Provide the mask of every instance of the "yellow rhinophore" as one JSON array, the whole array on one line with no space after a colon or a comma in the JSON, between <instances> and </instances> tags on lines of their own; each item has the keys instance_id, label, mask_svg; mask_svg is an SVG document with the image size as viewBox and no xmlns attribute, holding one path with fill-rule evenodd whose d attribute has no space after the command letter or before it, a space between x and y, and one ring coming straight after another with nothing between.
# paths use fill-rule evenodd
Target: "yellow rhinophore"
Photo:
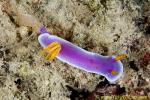
<instances>
[{"instance_id":1,"label":"yellow rhinophore","mask_svg":"<svg viewBox=\"0 0 150 100\"><path fill-rule=\"evenodd\" d=\"M47 59L48 59L52 61L59 53L61 49L61 44L58 42L53 42L46 47L44 49L41 53L41 54L48 53L46 57L44 58Z\"/></svg>"},{"instance_id":2,"label":"yellow rhinophore","mask_svg":"<svg viewBox=\"0 0 150 100\"><path fill-rule=\"evenodd\" d=\"M122 54L118 56L114 59L117 61L122 59L126 57L128 55L124 54Z\"/></svg>"}]
</instances>

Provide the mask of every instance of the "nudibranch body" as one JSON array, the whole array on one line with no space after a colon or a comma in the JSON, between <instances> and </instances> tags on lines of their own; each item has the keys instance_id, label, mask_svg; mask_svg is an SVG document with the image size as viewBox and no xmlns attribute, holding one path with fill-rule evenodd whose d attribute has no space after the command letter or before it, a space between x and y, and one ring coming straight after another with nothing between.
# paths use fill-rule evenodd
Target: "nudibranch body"
<instances>
[{"instance_id":1,"label":"nudibranch body","mask_svg":"<svg viewBox=\"0 0 150 100\"><path fill-rule=\"evenodd\" d=\"M40 43L43 48L47 48L44 50L48 50L48 48L50 52L47 53L51 53L52 51L50 48L56 49L57 51L57 53L53 52L54 53L52 58L56 57L57 58L62 61L77 68L84 70L88 72L99 74L105 77L108 81L113 82L119 79L123 73L123 66L120 60L124 56L117 56L119 57L111 56L103 56L96 53L90 52L83 49L61 38L51 34L45 31L44 27L41 27L39 31L41 33L38 38L39 43ZM56 47L56 44L61 44L58 46ZM59 48L59 50L57 49L56 48ZM49 56L48 54L47 58ZM58 56L57 54L58 52Z\"/></svg>"}]
</instances>

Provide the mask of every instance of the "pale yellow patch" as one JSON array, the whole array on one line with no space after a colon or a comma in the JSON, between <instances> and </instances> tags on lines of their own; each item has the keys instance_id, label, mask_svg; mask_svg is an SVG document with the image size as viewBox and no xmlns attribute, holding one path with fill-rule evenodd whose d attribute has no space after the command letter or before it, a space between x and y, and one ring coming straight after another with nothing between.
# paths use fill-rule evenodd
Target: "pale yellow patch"
<instances>
[{"instance_id":1,"label":"pale yellow patch","mask_svg":"<svg viewBox=\"0 0 150 100\"><path fill-rule=\"evenodd\" d=\"M118 75L118 72L114 70L112 70L111 73L113 75Z\"/></svg>"}]
</instances>

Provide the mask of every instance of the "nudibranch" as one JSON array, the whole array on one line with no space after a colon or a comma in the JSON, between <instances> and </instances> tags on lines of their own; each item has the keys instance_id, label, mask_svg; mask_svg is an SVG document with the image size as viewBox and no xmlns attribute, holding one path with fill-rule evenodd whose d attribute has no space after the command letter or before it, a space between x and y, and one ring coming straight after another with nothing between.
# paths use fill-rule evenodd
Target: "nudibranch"
<instances>
[{"instance_id":1,"label":"nudibranch","mask_svg":"<svg viewBox=\"0 0 150 100\"><path fill-rule=\"evenodd\" d=\"M123 54L122 55L115 57L117 56L103 56L99 54L87 51L71 43L70 42L59 37L51 34L47 32L45 28L44 27L40 27L39 31L40 33L38 40L40 44L44 49L42 52L42 53L47 54L46 58L52 60L56 57L58 59L70 65L88 72L95 73L104 76L110 82L114 82L120 78L123 73L123 65L120 60L124 58L127 55Z\"/></svg>"}]
</instances>

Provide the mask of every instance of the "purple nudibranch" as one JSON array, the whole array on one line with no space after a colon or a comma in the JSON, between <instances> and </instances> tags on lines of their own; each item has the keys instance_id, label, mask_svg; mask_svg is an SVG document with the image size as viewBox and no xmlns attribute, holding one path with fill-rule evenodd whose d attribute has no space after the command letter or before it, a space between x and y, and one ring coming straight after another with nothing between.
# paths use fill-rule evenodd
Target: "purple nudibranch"
<instances>
[{"instance_id":1,"label":"purple nudibranch","mask_svg":"<svg viewBox=\"0 0 150 100\"><path fill-rule=\"evenodd\" d=\"M123 72L123 65L120 60L115 61L116 56L103 56L96 53L90 52L83 49L61 38L51 34L47 32L45 28L43 27L42 26L39 30L40 34L41 33L38 38L38 40L42 47L46 47L53 42L59 42L61 45L61 50L57 56L55 57L58 59L70 65L88 72L95 73L104 76L110 82L114 82L120 78L122 76Z\"/></svg>"}]
</instances>

